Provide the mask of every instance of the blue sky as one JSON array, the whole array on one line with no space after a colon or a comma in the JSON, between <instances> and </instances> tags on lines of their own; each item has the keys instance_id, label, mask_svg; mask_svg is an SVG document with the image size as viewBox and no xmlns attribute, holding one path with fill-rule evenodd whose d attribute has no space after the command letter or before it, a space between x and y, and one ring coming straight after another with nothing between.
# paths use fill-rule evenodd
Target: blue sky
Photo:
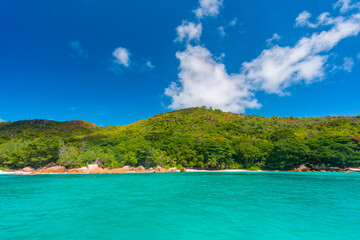
<instances>
[{"instance_id":1,"label":"blue sky","mask_svg":"<svg viewBox=\"0 0 360 240\"><path fill-rule=\"evenodd\" d=\"M79 119L90 121L99 125L123 125L164 112L187 107L206 105L232 112L270 116L303 116L360 115L360 106L358 98L360 87L360 14L360 2L347 0L334 1L324 0L311 1L257 0L251 1L219 0L147 1L143 0L125 1L72 0L56 1L40 0L26 1L1 0L0 8L0 121L12 121L38 118L62 121Z\"/></svg>"}]
</instances>

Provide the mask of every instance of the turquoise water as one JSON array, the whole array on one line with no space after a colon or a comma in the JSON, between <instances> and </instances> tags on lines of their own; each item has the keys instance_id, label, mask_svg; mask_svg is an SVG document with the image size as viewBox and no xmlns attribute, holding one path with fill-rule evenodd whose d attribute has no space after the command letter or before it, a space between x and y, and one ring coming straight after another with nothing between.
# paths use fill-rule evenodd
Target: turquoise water
<instances>
[{"instance_id":1,"label":"turquoise water","mask_svg":"<svg viewBox=\"0 0 360 240\"><path fill-rule=\"evenodd\" d=\"M102 175L64 175L0 176L0 239L197 239L338 239L360 239L360 174L347 173L178 173L156 174L142 174Z\"/></svg>"}]
</instances>

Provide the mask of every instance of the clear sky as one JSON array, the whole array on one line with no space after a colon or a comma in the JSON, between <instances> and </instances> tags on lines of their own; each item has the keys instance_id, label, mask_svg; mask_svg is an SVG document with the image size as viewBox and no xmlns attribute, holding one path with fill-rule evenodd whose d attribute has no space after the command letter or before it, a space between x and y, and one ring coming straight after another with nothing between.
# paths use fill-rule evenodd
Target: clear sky
<instances>
[{"instance_id":1,"label":"clear sky","mask_svg":"<svg viewBox=\"0 0 360 240\"><path fill-rule=\"evenodd\" d=\"M360 114L359 94L360 90L360 3L356 1L305 0L301 1L267 0L240 1L236 0L131 0L64 0L60 1L38 0L0 0L0 121L12 121L38 118L62 121L82 119L101 125L123 125L174 109L204 105L226 111L269 116L303 116L356 115Z\"/></svg>"}]
</instances>

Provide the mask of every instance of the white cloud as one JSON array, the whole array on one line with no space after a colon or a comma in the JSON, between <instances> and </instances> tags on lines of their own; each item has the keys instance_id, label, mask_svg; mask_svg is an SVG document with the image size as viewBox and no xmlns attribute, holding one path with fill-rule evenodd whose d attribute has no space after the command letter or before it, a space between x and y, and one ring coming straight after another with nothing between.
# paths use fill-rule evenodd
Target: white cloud
<instances>
[{"instance_id":1,"label":"white cloud","mask_svg":"<svg viewBox=\"0 0 360 240\"><path fill-rule=\"evenodd\" d=\"M360 30L360 14L355 14L347 17L327 18L326 23L335 25L329 30L318 33L314 33L311 37L304 37L297 42L294 47L283 47L275 46L262 52L257 58L249 62L243 63L243 71L246 75L257 87L269 93L284 94L283 90L288 87L303 80L308 84L320 79L325 75L324 70L324 65L328 59L328 55L321 55L332 49L341 40L348 37L357 35Z\"/></svg>"},{"instance_id":2,"label":"white cloud","mask_svg":"<svg viewBox=\"0 0 360 240\"><path fill-rule=\"evenodd\" d=\"M312 23L308 20L311 16L311 14L309 12L305 11L301 13L298 16L295 21L295 26L298 27L305 27L316 28L322 25L329 25L334 24L333 20L335 19L329 17L330 13L326 12L325 12L321 14L317 17L317 21L316 23Z\"/></svg>"},{"instance_id":3,"label":"white cloud","mask_svg":"<svg viewBox=\"0 0 360 240\"><path fill-rule=\"evenodd\" d=\"M357 59L359 59L360 61L360 53L357 54Z\"/></svg>"},{"instance_id":4,"label":"white cloud","mask_svg":"<svg viewBox=\"0 0 360 240\"><path fill-rule=\"evenodd\" d=\"M278 40L281 39L281 36L280 36L276 33L275 32L271 38L266 40L267 44L268 47L272 45L273 42Z\"/></svg>"},{"instance_id":5,"label":"white cloud","mask_svg":"<svg viewBox=\"0 0 360 240\"><path fill-rule=\"evenodd\" d=\"M218 15L220 7L222 6L223 0L199 0L199 4L200 4L199 8L194 11L196 15L198 18L202 18L206 16L211 16L213 17Z\"/></svg>"},{"instance_id":6,"label":"white cloud","mask_svg":"<svg viewBox=\"0 0 360 240\"><path fill-rule=\"evenodd\" d=\"M218 30L221 36L225 36L226 34L225 30L223 26L220 26L219 28L218 26Z\"/></svg>"},{"instance_id":7,"label":"white cloud","mask_svg":"<svg viewBox=\"0 0 360 240\"><path fill-rule=\"evenodd\" d=\"M0 118L0 122L6 122L6 121Z\"/></svg>"},{"instance_id":8,"label":"white cloud","mask_svg":"<svg viewBox=\"0 0 360 240\"><path fill-rule=\"evenodd\" d=\"M72 111L73 111L77 109L77 107L75 106L72 107L68 109Z\"/></svg>"},{"instance_id":9,"label":"white cloud","mask_svg":"<svg viewBox=\"0 0 360 240\"><path fill-rule=\"evenodd\" d=\"M130 55L131 55L127 49L122 47L118 47L113 53L114 58L115 56L115 60L114 62L122 65L126 67L129 67L130 63Z\"/></svg>"},{"instance_id":10,"label":"white cloud","mask_svg":"<svg viewBox=\"0 0 360 240\"><path fill-rule=\"evenodd\" d=\"M237 23L238 19L236 17L228 24L231 26L235 26Z\"/></svg>"},{"instance_id":11,"label":"white cloud","mask_svg":"<svg viewBox=\"0 0 360 240\"><path fill-rule=\"evenodd\" d=\"M178 83L174 82L165 90L165 94L173 99L169 107L175 109L187 107L201 106L203 105L221 109L226 111L243 112L247 108L259 108L261 105L257 103L257 99L251 99L253 95L250 90L250 87L241 75L229 75L226 71L224 64L216 62L213 58L212 54L205 48L201 46L194 46L188 45L185 51L175 53L180 62L178 78L179 77Z\"/></svg>"},{"instance_id":12,"label":"white cloud","mask_svg":"<svg viewBox=\"0 0 360 240\"><path fill-rule=\"evenodd\" d=\"M304 12L300 13L298 17L297 17L295 21L296 21L296 26L298 26L302 27L307 26L309 22L309 17L310 19L311 15L308 11L302 11Z\"/></svg>"},{"instance_id":13,"label":"white cloud","mask_svg":"<svg viewBox=\"0 0 360 240\"><path fill-rule=\"evenodd\" d=\"M221 53L219 56L215 56L214 58L216 61L220 61L221 62L225 57L226 56L225 53Z\"/></svg>"},{"instance_id":14,"label":"white cloud","mask_svg":"<svg viewBox=\"0 0 360 240\"><path fill-rule=\"evenodd\" d=\"M75 40L74 41L70 41L69 43L69 47L75 52L76 56L83 58L87 58L89 57L88 53L85 52L81 45L79 41Z\"/></svg>"},{"instance_id":15,"label":"white cloud","mask_svg":"<svg viewBox=\"0 0 360 240\"><path fill-rule=\"evenodd\" d=\"M343 13L344 13L350 10L356 9L360 9L360 2L358 2L351 4L352 0L340 0L334 4L334 8L340 8L340 12Z\"/></svg>"},{"instance_id":16,"label":"white cloud","mask_svg":"<svg viewBox=\"0 0 360 240\"><path fill-rule=\"evenodd\" d=\"M175 41L183 42L181 41L185 40L188 42L192 41L193 40L199 41L202 33L202 24L200 23L196 24L192 22L183 21L181 25L180 25L176 28L177 34L177 39L176 37Z\"/></svg>"},{"instance_id":17,"label":"white cloud","mask_svg":"<svg viewBox=\"0 0 360 240\"><path fill-rule=\"evenodd\" d=\"M354 62L352 58L346 57L344 58L344 62L342 66L341 65L341 69L342 69L348 72L351 72L354 65Z\"/></svg>"},{"instance_id":18,"label":"white cloud","mask_svg":"<svg viewBox=\"0 0 360 240\"><path fill-rule=\"evenodd\" d=\"M218 27L219 34L223 37L226 36L226 32L225 30L230 27L234 27L237 23L237 18L234 18L234 19L225 25L223 26Z\"/></svg>"},{"instance_id":19,"label":"white cloud","mask_svg":"<svg viewBox=\"0 0 360 240\"><path fill-rule=\"evenodd\" d=\"M142 65L141 63L141 68L139 69L143 72L148 72L155 69L155 67L152 62L148 59L149 60L146 60Z\"/></svg>"},{"instance_id":20,"label":"white cloud","mask_svg":"<svg viewBox=\"0 0 360 240\"><path fill-rule=\"evenodd\" d=\"M155 67L149 59L146 63L146 66L151 69L154 69Z\"/></svg>"},{"instance_id":21,"label":"white cloud","mask_svg":"<svg viewBox=\"0 0 360 240\"><path fill-rule=\"evenodd\" d=\"M165 94L173 99L169 107L175 109L179 108L205 105L221 109L225 111L243 112L247 108L257 108L261 106L255 98L255 92L260 91L281 95L287 94L286 89L291 86L302 82L308 84L322 80L326 74L326 65L329 55L329 51L343 39L357 35L360 31L360 14L355 14L344 17L329 17L329 13L322 13L317 19L316 26L331 26L328 30L314 33L310 36L301 38L294 46L281 47L276 45L262 51L260 55L249 62L243 63L240 73L228 74L224 64L217 62L208 49L202 46L195 46L187 45L186 50L182 52L177 52L176 56L180 62L178 81L173 83L165 90ZM308 15L304 15L296 20L302 27L310 24ZM344 70L352 68L351 63L347 60Z\"/></svg>"}]
</instances>

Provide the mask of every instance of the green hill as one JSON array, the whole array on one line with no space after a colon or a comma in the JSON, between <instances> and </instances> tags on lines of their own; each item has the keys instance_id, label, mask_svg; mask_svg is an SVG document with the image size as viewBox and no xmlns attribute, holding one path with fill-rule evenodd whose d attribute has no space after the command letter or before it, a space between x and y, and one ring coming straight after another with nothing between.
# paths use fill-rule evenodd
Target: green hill
<instances>
[{"instance_id":1,"label":"green hill","mask_svg":"<svg viewBox=\"0 0 360 240\"><path fill-rule=\"evenodd\" d=\"M139 121L129 125L112 127L100 127L85 121L79 121L59 122L47 120L31 120L0 124L0 165L4 168L19 168L25 166L39 167L51 161L55 161L68 167L79 167L87 164L98 158L102 159L108 167L117 167L125 165L142 165L148 167L155 165L204 168L220 168L281 169L291 169L301 164L311 167L316 165L346 167L360 165L360 117L320 117L310 118L288 117L264 117L260 116L226 113L221 111L202 108L190 108L156 115L148 119Z\"/></svg>"}]
</instances>

